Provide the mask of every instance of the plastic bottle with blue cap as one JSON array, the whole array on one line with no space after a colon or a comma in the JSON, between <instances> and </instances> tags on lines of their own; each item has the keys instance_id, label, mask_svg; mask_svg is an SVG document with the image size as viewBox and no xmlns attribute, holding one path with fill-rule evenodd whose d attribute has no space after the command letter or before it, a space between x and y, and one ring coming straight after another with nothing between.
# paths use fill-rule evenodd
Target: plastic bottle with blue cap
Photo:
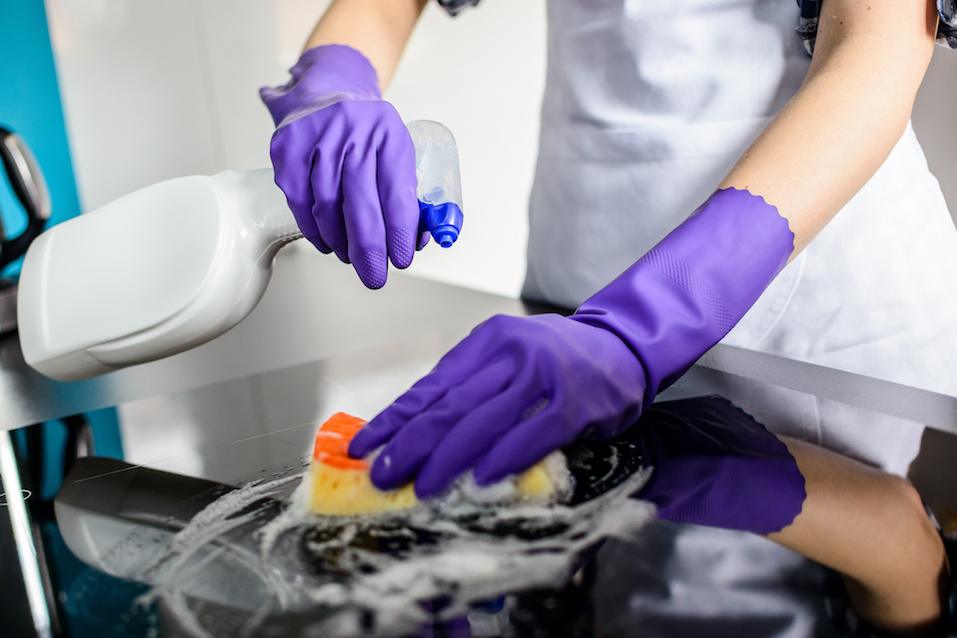
<instances>
[{"instance_id":1,"label":"plastic bottle with blue cap","mask_svg":"<svg viewBox=\"0 0 957 638\"><path fill-rule=\"evenodd\" d=\"M420 232L428 231L437 244L445 248L452 246L458 238L464 220L462 210L462 193L457 146L454 137L449 129L438 122L427 120L415 120L407 124L415 147L417 188L420 212Z\"/></svg>"},{"instance_id":2,"label":"plastic bottle with blue cap","mask_svg":"<svg viewBox=\"0 0 957 638\"><path fill-rule=\"evenodd\" d=\"M282 191L275 185L273 168L179 177L145 187L48 230L33 241L25 258L17 300L20 344L26 362L45 375L64 381L85 378L182 352L221 335L244 318L261 299L270 278L274 258L281 247L304 236ZM463 221L458 155L454 137L446 127L433 121L414 121L407 124L414 143L421 232L428 231L439 245L447 248L458 240Z\"/></svg>"}]
</instances>

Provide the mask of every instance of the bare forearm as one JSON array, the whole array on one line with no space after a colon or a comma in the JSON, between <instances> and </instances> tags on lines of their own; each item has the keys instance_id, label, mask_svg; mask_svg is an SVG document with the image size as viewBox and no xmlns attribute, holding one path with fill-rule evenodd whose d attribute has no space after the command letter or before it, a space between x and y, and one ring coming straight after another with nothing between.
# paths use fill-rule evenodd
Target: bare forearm
<instances>
[{"instance_id":1,"label":"bare forearm","mask_svg":"<svg viewBox=\"0 0 957 638\"><path fill-rule=\"evenodd\" d=\"M795 235L795 254L804 247L880 167L900 137L910 117L914 99L928 65L933 48L936 14L932 1L901 3L897 0L875 0L864 4L856 0L829 0L822 14L814 60L802 88L735 166L721 186L747 189L773 203L788 220Z\"/></svg>"},{"instance_id":2,"label":"bare forearm","mask_svg":"<svg viewBox=\"0 0 957 638\"><path fill-rule=\"evenodd\" d=\"M859 614L873 624L889 630L906 631L923 628L934 622L941 613L940 580L945 564L943 546L922 508L919 497L907 481L806 443L784 439L805 478L806 497L802 511L788 527L769 536L773 540L843 574L852 603Z\"/></svg>"},{"instance_id":3,"label":"bare forearm","mask_svg":"<svg viewBox=\"0 0 957 638\"><path fill-rule=\"evenodd\" d=\"M370 61L376 70L381 89L388 84L427 0L335 0L319 21L305 44L304 50L326 44L341 44L350 46L362 52Z\"/></svg>"}]
</instances>

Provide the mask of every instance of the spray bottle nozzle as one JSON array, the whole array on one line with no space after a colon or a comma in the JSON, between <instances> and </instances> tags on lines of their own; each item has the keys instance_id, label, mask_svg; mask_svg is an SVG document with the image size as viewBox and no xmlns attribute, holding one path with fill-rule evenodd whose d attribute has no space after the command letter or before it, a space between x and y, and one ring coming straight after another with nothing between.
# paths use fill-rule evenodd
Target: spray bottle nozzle
<instances>
[{"instance_id":1,"label":"spray bottle nozzle","mask_svg":"<svg viewBox=\"0 0 957 638\"><path fill-rule=\"evenodd\" d=\"M446 202L438 205L419 201L420 211L420 232L429 231L435 241L444 248L450 247L458 238L463 222L463 215L459 206L452 202Z\"/></svg>"}]
</instances>

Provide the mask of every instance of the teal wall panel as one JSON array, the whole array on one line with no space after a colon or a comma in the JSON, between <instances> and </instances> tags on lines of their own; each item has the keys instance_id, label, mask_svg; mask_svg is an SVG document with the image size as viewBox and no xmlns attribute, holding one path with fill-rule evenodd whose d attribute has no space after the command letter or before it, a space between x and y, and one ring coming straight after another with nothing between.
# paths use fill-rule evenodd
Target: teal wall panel
<instances>
[{"instance_id":1,"label":"teal wall panel","mask_svg":"<svg viewBox=\"0 0 957 638\"><path fill-rule=\"evenodd\" d=\"M32 149L45 176L51 195L53 213L51 224L79 215L81 209L75 181L57 75L44 4L41 0L0 0L0 124L16 131ZM59 488L65 433L62 422L44 423L44 472L42 490L44 497L50 497ZM116 409L107 409L87 414L92 426L97 454L107 456L122 457L122 450ZM23 228L23 215L5 180L0 180L0 209L5 230L9 235L18 232ZM13 274L20 266L14 263L6 274Z\"/></svg>"},{"instance_id":2,"label":"teal wall panel","mask_svg":"<svg viewBox=\"0 0 957 638\"><path fill-rule=\"evenodd\" d=\"M21 135L34 152L47 180L51 195L54 222L69 218L81 212L73 170L44 5L41 0L0 0L0 124L13 129ZM5 228L9 235L22 229L23 218L7 185L3 183L0 189L0 207Z\"/></svg>"}]
</instances>

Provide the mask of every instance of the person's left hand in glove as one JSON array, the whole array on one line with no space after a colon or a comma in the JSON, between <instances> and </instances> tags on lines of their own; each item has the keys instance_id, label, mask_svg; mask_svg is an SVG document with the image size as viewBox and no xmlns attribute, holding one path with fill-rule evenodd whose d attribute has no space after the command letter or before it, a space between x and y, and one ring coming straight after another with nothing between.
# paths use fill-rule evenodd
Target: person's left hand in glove
<instances>
[{"instance_id":1,"label":"person's left hand in glove","mask_svg":"<svg viewBox=\"0 0 957 638\"><path fill-rule=\"evenodd\" d=\"M488 484L526 469L548 453L587 433L606 438L633 424L661 388L667 386L730 330L786 262L793 249L793 236L786 221L762 199L742 190L718 190L698 211L612 283L588 300L572 316L494 317L477 328L442 359L433 371L372 420L354 439L348 452L359 458L384 445L371 470L372 481L381 489L393 489L414 479L418 496L431 497L444 491L457 476L472 468L478 484Z\"/></svg>"},{"instance_id":2,"label":"person's left hand in glove","mask_svg":"<svg viewBox=\"0 0 957 638\"><path fill-rule=\"evenodd\" d=\"M372 469L372 481L382 489L398 488L416 476L415 490L420 497L437 495L465 470L473 467L478 484L489 484L526 469L553 450L567 444L587 430L609 438L634 422L639 414L646 386L644 370L626 344L613 333L580 320L551 314L525 318L499 315L483 323L439 362L437 367L358 433L349 452L359 457L387 443Z\"/></svg>"}]
</instances>

